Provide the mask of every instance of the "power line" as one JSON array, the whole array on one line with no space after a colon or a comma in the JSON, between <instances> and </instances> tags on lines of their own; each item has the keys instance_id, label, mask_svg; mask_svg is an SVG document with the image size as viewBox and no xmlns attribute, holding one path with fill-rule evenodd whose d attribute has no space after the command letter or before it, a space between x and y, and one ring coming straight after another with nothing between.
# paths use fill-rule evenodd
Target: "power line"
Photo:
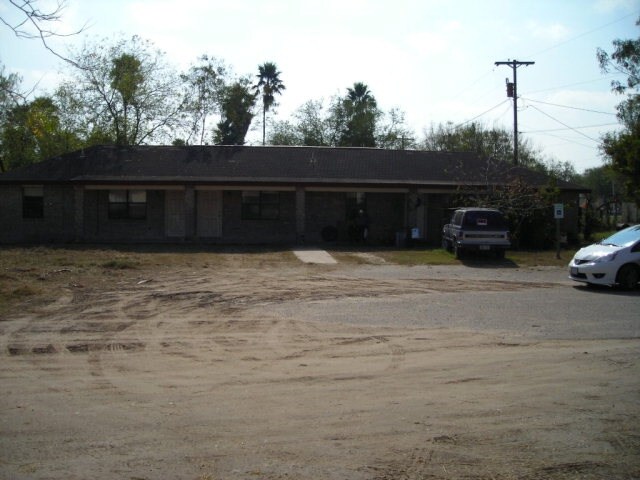
<instances>
[{"instance_id":1,"label":"power line","mask_svg":"<svg viewBox=\"0 0 640 480\"><path fill-rule=\"evenodd\" d=\"M571 38L547 48L535 53L527 56L534 57L540 55L554 49L585 36L619 22L628 18L632 16L638 15L640 12L633 12L617 19L604 25L600 26L588 31Z\"/></svg>"},{"instance_id":2,"label":"power line","mask_svg":"<svg viewBox=\"0 0 640 480\"><path fill-rule=\"evenodd\" d=\"M569 127L554 129L537 130L525 131L521 131L521 133L532 134L551 132L571 130L585 129L592 128L596 128L620 125L617 123L609 123L610 124L587 125L589 126L573 127L574 128Z\"/></svg>"},{"instance_id":3,"label":"power line","mask_svg":"<svg viewBox=\"0 0 640 480\"><path fill-rule=\"evenodd\" d=\"M566 137L562 137L557 135L549 134L543 134L546 136L555 138L562 141L564 143L570 143L594 150L598 149L598 146L590 145L585 144Z\"/></svg>"},{"instance_id":4,"label":"power line","mask_svg":"<svg viewBox=\"0 0 640 480\"><path fill-rule=\"evenodd\" d=\"M559 107L571 109L601 114L616 116L616 114L614 113L598 111L590 109L587 109L576 107L552 103L535 100L527 98L522 99L530 102Z\"/></svg>"},{"instance_id":5,"label":"power line","mask_svg":"<svg viewBox=\"0 0 640 480\"><path fill-rule=\"evenodd\" d=\"M496 120L501 119L508 113L511 108L511 105L507 105L507 106L501 114L496 117Z\"/></svg>"},{"instance_id":6,"label":"power line","mask_svg":"<svg viewBox=\"0 0 640 480\"><path fill-rule=\"evenodd\" d=\"M593 138L579 131L559 120L550 115L536 107L535 105L530 106L549 118L564 126L578 134L588 139L597 143L599 143L599 140Z\"/></svg>"},{"instance_id":7,"label":"power line","mask_svg":"<svg viewBox=\"0 0 640 480\"><path fill-rule=\"evenodd\" d=\"M493 72L493 70L488 70L488 71L484 73L480 76L477 78L467 86L459 90L459 94L461 95L465 93L466 91L470 89L487 76Z\"/></svg>"},{"instance_id":8,"label":"power line","mask_svg":"<svg viewBox=\"0 0 640 480\"><path fill-rule=\"evenodd\" d=\"M506 99L482 113L472 118L461 123L456 125L455 128L458 128L479 118L506 103L510 100Z\"/></svg>"},{"instance_id":9,"label":"power line","mask_svg":"<svg viewBox=\"0 0 640 480\"><path fill-rule=\"evenodd\" d=\"M612 78L619 76L617 75L605 75L607 76L602 76L596 79L573 83L544 89L528 92L525 94L533 94L562 89L564 88L593 83L606 80Z\"/></svg>"}]
</instances>

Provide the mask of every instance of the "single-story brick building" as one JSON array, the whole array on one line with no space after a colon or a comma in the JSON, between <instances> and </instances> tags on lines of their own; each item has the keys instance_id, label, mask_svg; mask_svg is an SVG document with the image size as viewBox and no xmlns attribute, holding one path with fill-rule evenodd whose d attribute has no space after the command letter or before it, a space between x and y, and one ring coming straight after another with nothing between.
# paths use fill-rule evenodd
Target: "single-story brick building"
<instances>
[{"instance_id":1,"label":"single-story brick building","mask_svg":"<svg viewBox=\"0 0 640 480\"><path fill-rule=\"evenodd\" d=\"M357 213L362 209L367 217L370 244L393 244L401 233L413 228L419 240L435 245L439 244L441 228L448 216L452 200L461 186L481 191L491 185L503 185L519 177L532 186L543 186L549 181L545 176L527 169L499 163L470 153L457 153L357 148L214 146L139 146L131 147L97 146L57 157L0 175L0 243L99 242L308 243L351 240ZM564 183L559 185L566 205L565 231L577 230L577 220L570 213L577 204L580 186Z\"/></svg>"}]
</instances>

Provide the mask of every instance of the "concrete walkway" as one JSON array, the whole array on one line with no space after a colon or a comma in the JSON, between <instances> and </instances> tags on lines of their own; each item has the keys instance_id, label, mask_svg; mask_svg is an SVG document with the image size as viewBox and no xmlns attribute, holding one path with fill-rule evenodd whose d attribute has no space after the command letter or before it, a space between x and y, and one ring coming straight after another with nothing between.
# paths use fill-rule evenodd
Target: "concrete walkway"
<instances>
[{"instance_id":1,"label":"concrete walkway","mask_svg":"<svg viewBox=\"0 0 640 480\"><path fill-rule=\"evenodd\" d=\"M316 264L337 264L337 261L327 252L323 250L294 250L293 252L296 256L300 260L305 263Z\"/></svg>"}]
</instances>

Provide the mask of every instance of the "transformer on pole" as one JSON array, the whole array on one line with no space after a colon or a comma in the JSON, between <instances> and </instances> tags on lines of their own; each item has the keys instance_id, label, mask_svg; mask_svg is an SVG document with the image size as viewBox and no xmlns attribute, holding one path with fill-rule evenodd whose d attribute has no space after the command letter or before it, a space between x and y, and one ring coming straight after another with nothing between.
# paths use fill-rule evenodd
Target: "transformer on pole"
<instances>
[{"instance_id":1,"label":"transformer on pole","mask_svg":"<svg viewBox=\"0 0 640 480\"><path fill-rule=\"evenodd\" d=\"M536 62L530 61L521 61L513 60L511 61L499 61L495 62L495 66L506 65L511 66L513 71L513 81L512 83L506 80L507 90L507 96L513 98L514 126L514 164L518 165L518 133L517 110L517 68L523 65L527 66L532 65Z\"/></svg>"}]
</instances>

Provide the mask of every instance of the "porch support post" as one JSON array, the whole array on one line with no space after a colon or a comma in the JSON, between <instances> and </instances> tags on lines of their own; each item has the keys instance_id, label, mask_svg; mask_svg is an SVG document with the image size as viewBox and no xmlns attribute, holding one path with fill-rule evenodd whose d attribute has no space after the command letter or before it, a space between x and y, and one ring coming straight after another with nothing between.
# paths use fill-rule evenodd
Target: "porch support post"
<instances>
[{"instance_id":1,"label":"porch support post","mask_svg":"<svg viewBox=\"0 0 640 480\"><path fill-rule=\"evenodd\" d=\"M417 226L417 213L416 202L419 197L418 189L414 188L411 188L408 193L407 197L406 214L406 222L407 220L406 228L409 229Z\"/></svg>"},{"instance_id":2,"label":"porch support post","mask_svg":"<svg viewBox=\"0 0 640 480\"><path fill-rule=\"evenodd\" d=\"M73 219L74 231L74 239L77 243L84 240L84 186L74 186L74 215Z\"/></svg>"},{"instance_id":3,"label":"porch support post","mask_svg":"<svg viewBox=\"0 0 640 480\"><path fill-rule=\"evenodd\" d=\"M304 187L296 187L296 239L298 243L305 243L305 234L306 212L305 206L306 200L306 192Z\"/></svg>"},{"instance_id":4,"label":"porch support post","mask_svg":"<svg viewBox=\"0 0 640 480\"><path fill-rule=\"evenodd\" d=\"M196 200L195 196L196 194L194 186L188 185L185 189L184 195L185 195L184 209L185 209L184 215L185 221L185 240L193 240L196 235Z\"/></svg>"}]
</instances>

